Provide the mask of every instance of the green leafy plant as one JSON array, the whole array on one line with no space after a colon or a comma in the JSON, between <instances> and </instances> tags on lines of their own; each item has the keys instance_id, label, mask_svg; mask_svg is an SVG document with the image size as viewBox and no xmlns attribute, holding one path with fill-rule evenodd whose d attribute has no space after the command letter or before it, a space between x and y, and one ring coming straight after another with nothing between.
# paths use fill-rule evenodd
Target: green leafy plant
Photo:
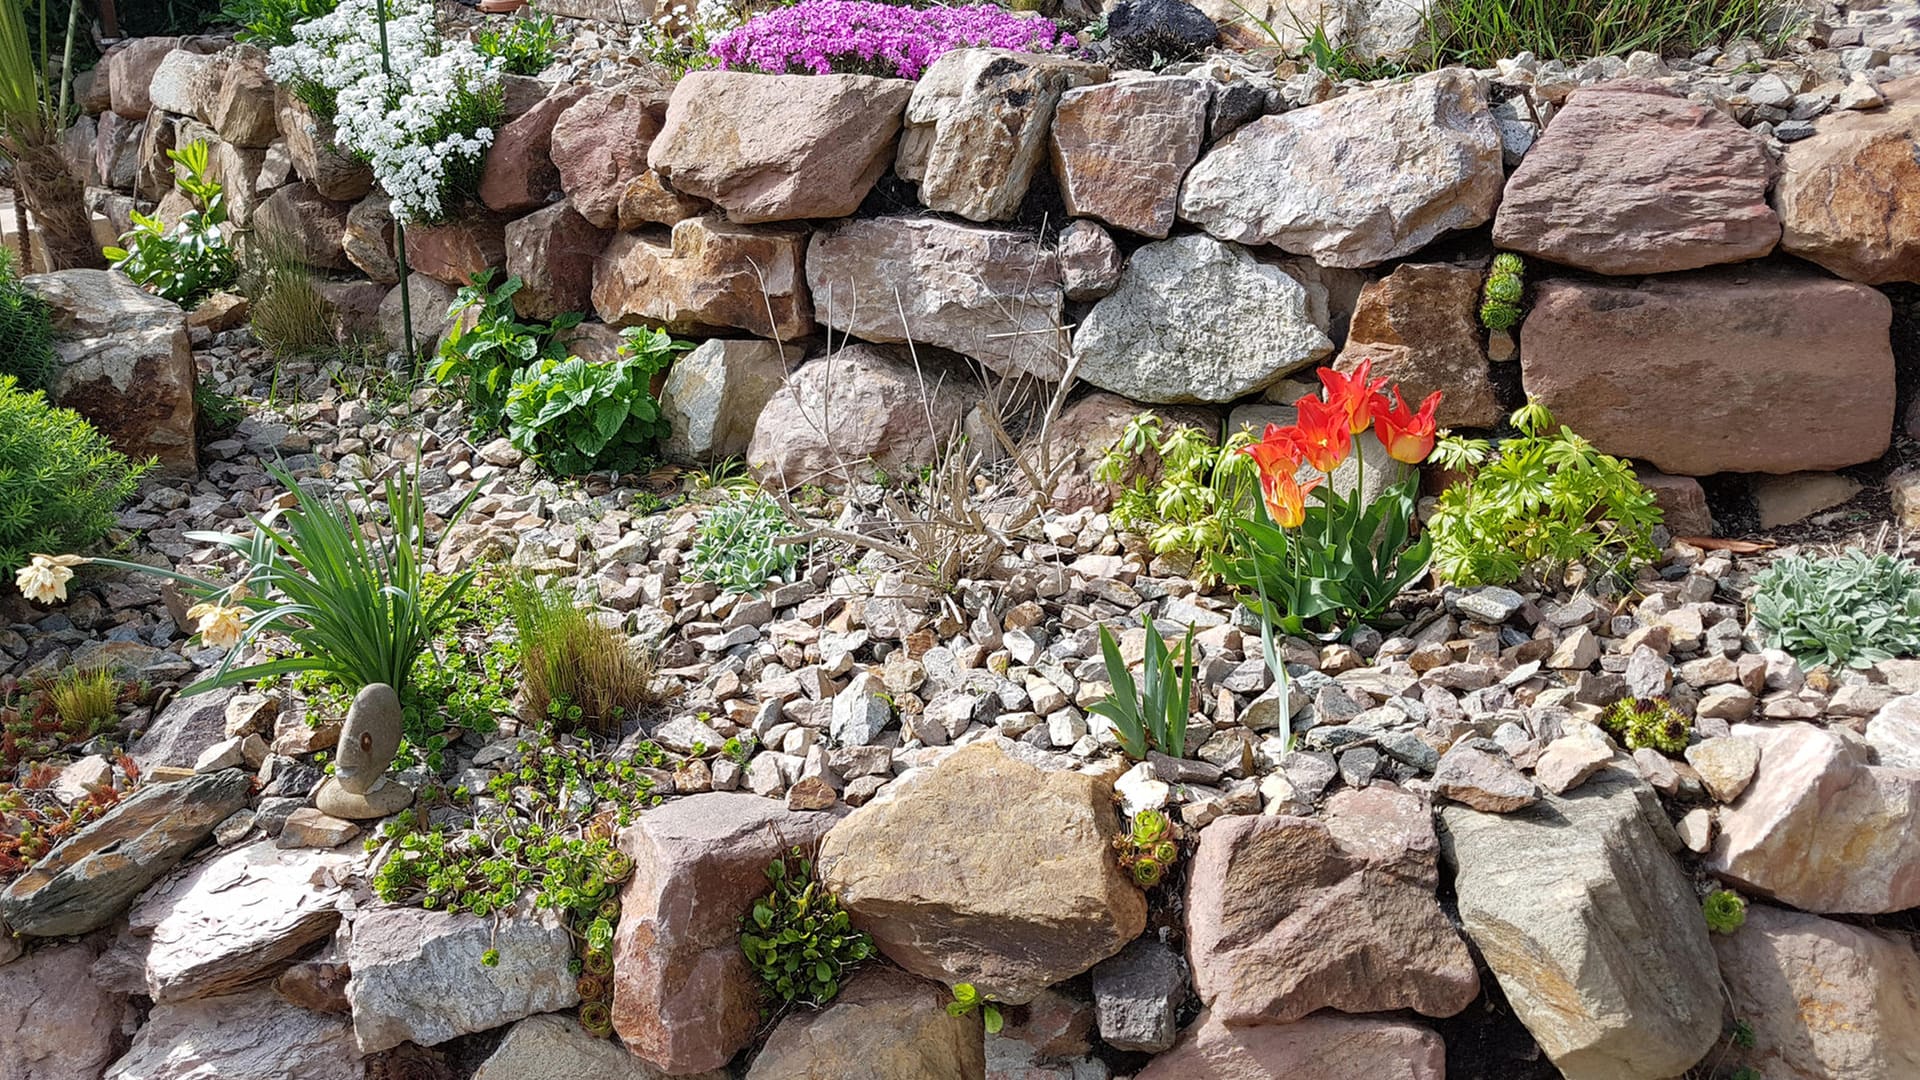
<instances>
[{"instance_id":1,"label":"green leafy plant","mask_svg":"<svg viewBox=\"0 0 1920 1080\"><path fill-rule=\"evenodd\" d=\"M1742 1049L1754 1049L1757 1045L1757 1035L1751 1023L1743 1018L1737 1018L1732 1023L1732 1029L1729 1039L1734 1045Z\"/></svg>"},{"instance_id":2,"label":"green leafy plant","mask_svg":"<svg viewBox=\"0 0 1920 1080\"><path fill-rule=\"evenodd\" d=\"M1127 832L1113 841L1121 867L1135 884L1144 889L1158 885L1179 857L1179 831L1167 814L1159 810L1144 809L1134 816Z\"/></svg>"},{"instance_id":3,"label":"green leafy plant","mask_svg":"<svg viewBox=\"0 0 1920 1080\"><path fill-rule=\"evenodd\" d=\"M559 42L551 16L514 18L504 31L493 25L483 26L474 33L473 42L478 51L506 73L527 76L537 75L553 62Z\"/></svg>"},{"instance_id":4,"label":"green leafy plant","mask_svg":"<svg viewBox=\"0 0 1920 1080\"><path fill-rule=\"evenodd\" d=\"M1746 917L1747 902L1737 893L1730 890L1719 889L1711 892L1704 898L1702 906L1704 916L1710 930L1716 933L1729 934L1737 932L1744 924Z\"/></svg>"},{"instance_id":5,"label":"green leafy plant","mask_svg":"<svg viewBox=\"0 0 1920 1080\"><path fill-rule=\"evenodd\" d=\"M1111 689L1108 697L1090 710L1110 720L1123 751L1135 759L1144 759L1149 749L1156 748L1175 758L1184 757L1196 661L1193 652L1193 630L1191 625L1177 654L1169 651L1150 615L1143 618L1146 637L1138 690L1110 630L1103 623L1098 634Z\"/></svg>"},{"instance_id":6,"label":"green leafy plant","mask_svg":"<svg viewBox=\"0 0 1920 1080\"><path fill-rule=\"evenodd\" d=\"M1519 255L1507 251L1495 256L1483 288L1482 304L1479 313L1482 324L1492 331L1505 331L1518 324L1521 318L1524 293L1524 262Z\"/></svg>"},{"instance_id":7,"label":"green leafy plant","mask_svg":"<svg viewBox=\"0 0 1920 1080\"><path fill-rule=\"evenodd\" d=\"M135 492L140 477L152 467L152 462L132 463L75 411L49 406L42 391L22 391L12 375L0 375L0 572L11 573L28 564L30 554L82 551L99 542L117 524L115 510Z\"/></svg>"},{"instance_id":8,"label":"green leafy plant","mask_svg":"<svg viewBox=\"0 0 1920 1080\"><path fill-rule=\"evenodd\" d=\"M1920 653L1920 568L1907 559L1852 548L1835 556L1814 558L1801 555L1782 556L1755 577L1750 609L1770 644L1792 653L1802 665L1864 668L1886 659Z\"/></svg>"},{"instance_id":9,"label":"green leafy plant","mask_svg":"<svg viewBox=\"0 0 1920 1080\"><path fill-rule=\"evenodd\" d=\"M236 40L264 47L292 45L294 41L293 28L302 23L329 13L337 6L338 0L228 0L221 13L222 20L237 25Z\"/></svg>"},{"instance_id":10,"label":"green leafy plant","mask_svg":"<svg viewBox=\"0 0 1920 1080\"><path fill-rule=\"evenodd\" d=\"M831 894L813 879L812 864L797 847L769 864L765 872L772 886L770 894L757 900L742 924L741 948L769 995L784 1004L823 1005L836 996L848 971L876 954L870 936L851 928L849 916Z\"/></svg>"},{"instance_id":11,"label":"green leafy plant","mask_svg":"<svg viewBox=\"0 0 1920 1080\"><path fill-rule=\"evenodd\" d=\"M1662 519L1652 492L1640 485L1629 463L1597 451L1588 441L1555 422L1546 408L1531 402L1510 417L1519 435L1501 441L1496 455L1486 441L1447 437L1436 446L1433 461L1449 468L1474 471L1471 479L1444 490L1429 524L1437 569L1447 580L1462 585L1511 583L1528 571L1548 572L1575 562L1599 564L1597 568L1623 577L1659 554L1652 532Z\"/></svg>"},{"instance_id":12,"label":"green leafy plant","mask_svg":"<svg viewBox=\"0 0 1920 1080\"><path fill-rule=\"evenodd\" d=\"M1664 698L1623 699L1610 704L1601 716L1601 726L1613 734L1630 750L1650 748L1668 755L1677 755L1683 752L1691 740L1692 726L1686 715Z\"/></svg>"},{"instance_id":13,"label":"green leafy plant","mask_svg":"<svg viewBox=\"0 0 1920 1080\"><path fill-rule=\"evenodd\" d=\"M317 288L313 271L292 245L276 234L254 233L241 264L238 288L249 297L248 322L255 339L276 357L286 358L307 354L337 344L333 326L333 309Z\"/></svg>"},{"instance_id":14,"label":"green leafy plant","mask_svg":"<svg viewBox=\"0 0 1920 1080\"><path fill-rule=\"evenodd\" d=\"M991 995L982 995L973 984L963 982L952 986L953 1000L946 1005L946 1010L950 1016L965 1016L977 1010L981 1013L986 1034L997 1034L1003 1029L1004 1018Z\"/></svg>"},{"instance_id":15,"label":"green leafy plant","mask_svg":"<svg viewBox=\"0 0 1920 1080\"><path fill-rule=\"evenodd\" d=\"M518 577L509 581L508 598L516 630L527 713L533 718L549 720L559 731L577 731L618 738L624 721L662 698L655 688L655 664L653 655L632 645L621 633L598 618L590 608L575 603L571 595Z\"/></svg>"},{"instance_id":16,"label":"green leafy plant","mask_svg":"<svg viewBox=\"0 0 1920 1080\"><path fill-rule=\"evenodd\" d=\"M46 693L64 729L94 733L110 723L117 717L117 707L123 695L123 685L115 671L108 666L75 664L63 670L50 681Z\"/></svg>"},{"instance_id":17,"label":"green leafy plant","mask_svg":"<svg viewBox=\"0 0 1920 1080\"><path fill-rule=\"evenodd\" d=\"M216 389L203 378L195 382L194 400L200 423L204 431L215 434L230 433L246 416L246 406L239 398Z\"/></svg>"},{"instance_id":18,"label":"green leafy plant","mask_svg":"<svg viewBox=\"0 0 1920 1080\"><path fill-rule=\"evenodd\" d=\"M28 390L48 390L60 362L53 343L50 310L45 302L21 284L14 263L11 248L0 247L0 374L12 375L21 387Z\"/></svg>"},{"instance_id":19,"label":"green leafy plant","mask_svg":"<svg viewBox=\"0 0 1920 1080\"><path fill-rule=\"evenodd\" d=\"M1158 416L1143 412L1129 421L1118 440L1108 448L1096 467L1096 480L1119 487L1110 516L1120 528L1145 532L1150 550L1161 555L1182 552L1195 556L1196 573L1203 582L1212 575L1211 557L1225 550L1231 520L1244 513L1259 487L1253 460L1239 450L1253 440L1247 431L1236 432L1221 446L1195 427L1179 426L1167 431Z\"/></svg>"},{"instance_id":20,"label":"green leafy plant","mask_svg":"<svg viewBox=\"0 0 1920 1080\"><path fill-rule=\"evenodd\" d=\"M468 285L460 289L448 311L450 329L440 348L439 361L432 374L437 383L459 385L464 391L475 433L490 435L502 425L515 372L539 360L566 361L568 354L560 335L581 323L580 313L565 313L549 323L520 321L511 300L522 287L522 279L513 275L494 288L491 268L473 277Z\"/></svg>"},{"instance_id":21,"label":"green leafy plant","mask_svg":"<svg viewBox=\"0 0 1920 1080\"><path fill-rule=\"evenodd\" d=\"M781 507L770 497L756 491L731 498L708 512L699 522L687 563L687 575L694 580L714 582L730 592L756 593L769 581L790 581L806 548L803 544L778 542L795 531Z\"/></svg>"},{"instance_id":22,"label":"green leafy plant","mask_svg":"<svg viewBox=\"0 0 1920 1080\"><path fill-rule=\"evenodd\" d=\"M233 285L238 275L236 260L219 227L227 218L223 186L207 177L209 153L207 141L198 139L166 153L178 165L176 185L194 204L170 230L157 218L132 211L133 229L121 237L121 246L102 249L112 268L125 273L131 280L164 298L189 307L211 293Z\"/></svg>"},{"instance_id":23,"label":"green leafy plant","mask_svg":"<svg viewBox=\"0 0 1920 1080\"><path fill-rule=\"evenodd\" d=\"M595 364L577 357L539 359L519 371L509 389L505 409L509 438L515 447L557 473L569 475L602 470L629 472L645 461L652 442L668 432L651 389L651 378L669 364L674 354L693 347L659 330L636 327L625 331L617 360Z\"/></svg>"},{"instance_id":24,"label":"green leafy plant","mask_svg":"<svg viewBox=\"0 0 1920 1080\"><path fill-rule=\"evenodd\" d=\"M1541 58L1574 61L1597 56L1624 56L1639 49L1666 55L1687 55L1738 39L1754 39L1773 49L1785 44L1805 16L1793 16L1772 0L1440 0L1426 19L1436 62L1492 67L1498 60L1530 52Z\"/></svg>"}]
</instances>

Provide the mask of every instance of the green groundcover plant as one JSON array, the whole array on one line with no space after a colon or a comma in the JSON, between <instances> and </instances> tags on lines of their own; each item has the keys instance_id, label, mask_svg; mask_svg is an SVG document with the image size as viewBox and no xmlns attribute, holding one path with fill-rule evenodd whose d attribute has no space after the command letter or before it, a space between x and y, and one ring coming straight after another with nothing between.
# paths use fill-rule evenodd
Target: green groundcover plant
<instances>
[{"instance_id":1,"label":"green groundcover plant","mask_svg":"<svg viewBox=\"0 0 1920 1080\"><path fill-rule=\"evenodd\" d=\"M773 889L756 901L742 924L741 947L769 995L784 1004L823 1005L836 997L848 971L876 954L870 936L851 927L849 915L813 876L812 862L796 847L785 856L772 861L765 870Z\"/></svg>"},{"instance_id":2,"label":"green groundcover plant","mask_svg":"<svg viewBox=\"0 0 1920 1080\"><path fill-rule=\"evenodd\" d=\"M770 497L756 491L736 495L708 512L696 527L694 543L688 558L688 576L694 580L714 582L730 592L756 593L770 581L790 581L805 551L805 544L779 542L795 531L784 510Z\"/></svg>"},{"instance_id":3,"label":"green groundcover plant","mask_svg":"<svg viewBox=\"0 0 1920 1080\"><path fill-rule=\"evenodd\" d=\"M1783 556L1757 575L1750 610L1770 643L1791 653L1804 665L1867 667L1883 660L1920 653L1920 567L1905 559L1853 549L1832 557Z\"/></svg>"},{"instance_id":4,"label":"green groundcover plant","mask_svg":"<svg viewBox=\"0 0 1920 1080\"><path fill-rule=\"evenodd\" d=\"M652 443L669 430L651 390L653 376L666 368L674 354L693 347L659 330L639 327L626 329L617 360L597 364L578 357L539 359L517 373L508 392L505 408L509 439L515 447L558 474L570 475L596 471L632 471L648 458Z\"/></svg>"}]
</instances>

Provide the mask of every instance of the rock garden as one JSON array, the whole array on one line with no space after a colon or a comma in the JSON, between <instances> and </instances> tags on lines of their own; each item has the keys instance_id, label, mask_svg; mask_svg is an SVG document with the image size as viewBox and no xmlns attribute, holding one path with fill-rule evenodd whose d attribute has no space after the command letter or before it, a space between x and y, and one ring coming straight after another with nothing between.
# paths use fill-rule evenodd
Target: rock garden
<instances>
[{"instance_id":1,"label":"rock garden","mask_svg":"<svg viewBox=\"0 0 1920 1080\"><path fill-rule=\"evenodd\" d=\"M1920 5L1908 0L1496 3L1486 0L1050 0L986 3L345 0L27 0L0 9L0 159L13 195L0 304L0 1080L1446 1080L1913 1080L1920 1073L1920 408Z\"/></svg>"}]
</instances>

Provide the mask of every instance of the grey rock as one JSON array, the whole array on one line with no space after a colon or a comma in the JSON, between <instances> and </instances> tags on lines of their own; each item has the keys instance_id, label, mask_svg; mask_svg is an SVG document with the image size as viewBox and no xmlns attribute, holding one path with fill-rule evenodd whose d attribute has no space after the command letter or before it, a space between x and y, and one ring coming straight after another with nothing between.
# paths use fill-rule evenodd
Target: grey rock
<instances>
[{"instance_id":1,"label":"grey rock","mask_svg":"<svg viewBox=\"0 0 1920 1080\"><path fill-rule=\"evenodd\" d=\"M1171 1048L1177 1034L1176 1015L1186 993L1186 985L1179 960L1171 948L1145 936L1133 942L1119 954L1101 962L1091 972L1096 1018L1101 1039L1118 1050L1157 1053Z\"/></svg>"},{"instance_id":2,"label":"grey rock","mask_svg":"<svg viewBox=\"0 0 1920 1080\"><path fill-rule=\"evenodd\" d=\"M136 1036L131 1049L105 1073L106 1080L206 1080L229 1077L251 1080L360 1080L366 1070L354 1051L348 1020L291 1007L269 988L260 987L233 994L155 1006Z\"/></svg>"},{"instance_id":3,"label":"grey rock","mask_svg":"<svg viewBox=\"0 0 1920 1080\"><path fill-rule=\"evenodd\" d=\"M126 994L101 985L91 972L101 949L96 939L43 946L0 966L0 1061L9 1080L95 1080L126 1044L120 1027L127 1005Z\"/></svg>"},{"instance_id":4,"label":"grey rock","mask_svg":"<svg viewBox=\"0 0 1920 1080\"><path fill-rule=\"evenodd\" d=\"M378 783L392 762L403 736L404 716L400 700L394 688L381 682L361 687L351 703L336 748L334 780L348 792L365 795Z\"/></svg>"},{"instance_id":5,"label":"grey rock","mask_svg":"<svg viewBox=\"0 0 1920 1080\"><path fill-rule=\"evenodd\" d=\"M662 1075L614 1041L588 1034L573 1017L552 1014L529 1017L513 1024L492 1054L473 1072L473 1080L579 1080L583 1077L593 1077L597 1080L658 1080ZM724 1072L691 1073L698 1080L724 1080Z\"/></svg>"},{"instance_id":6,"label":"grey rock","mask_svg":"<svg viewBox=\"0 0 1920 1080\"><path fill-rule=\"evenodd\" d=\"M878 679L865 671L854 677L832 700L830 732L835 744L842 746L871 745L891 721L892 711L883 694L885 690Z\"/></svg>"},{"instance_id":7,"label":"grey rock","mask_svg":"<svg viewBox=\"0 0 1920 1080\"><path fill-rule=\"evenodd\" d=\"M156 766L193 768L201 754L209 747L226 738L225 711L239 691L233 688L225 688L189 697L176 698L149 723L144 733L131 746L131 755L143 769L149 770Z\"/></svg>"}]
</instances>

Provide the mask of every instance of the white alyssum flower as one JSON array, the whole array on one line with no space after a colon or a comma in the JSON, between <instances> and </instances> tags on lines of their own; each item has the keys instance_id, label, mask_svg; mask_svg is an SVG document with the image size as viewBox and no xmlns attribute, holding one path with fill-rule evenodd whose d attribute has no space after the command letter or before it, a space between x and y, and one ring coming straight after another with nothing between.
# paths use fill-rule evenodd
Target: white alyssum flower
<instances>
[{"instance_id":1,"label":"white alyssum flower","mask_svg":"<svg viewBox=\"0 0 1920 1080\"><path fill-rule=\"evenodd\" d=\"M450 163L476 161L494 139L493 129L482 124L460 131L457 119L471 124L474 101L497 86L498 74L469 41L442 39L435 25L433 0L386 0L389 73L382 60L374 0L344 0L333 12L295 27L295 43L271 50L267 73L278 82L315 84L334 95L336 144L370 165L380 185L392 197L394 214L409 222L442 217Z\"/></svg>"}]
</instances>

